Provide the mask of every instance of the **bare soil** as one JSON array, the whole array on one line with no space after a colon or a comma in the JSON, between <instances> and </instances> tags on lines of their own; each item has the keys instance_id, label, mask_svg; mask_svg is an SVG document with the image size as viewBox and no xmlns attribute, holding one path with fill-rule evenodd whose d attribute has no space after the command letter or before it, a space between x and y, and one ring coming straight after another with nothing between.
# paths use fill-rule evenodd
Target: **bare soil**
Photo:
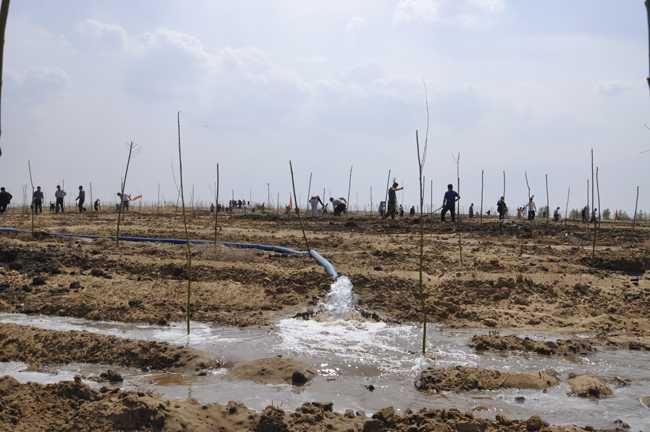
<instances>
[{"instance_id":1,"label":"bare soil","mask_svg":"<svg viewBox=\"0 0 650 432\"><path fill-rule=\"evenodd\" d=\"M650 236L650 225L619 222L603 222L596 238L596 255L592 258L593 228L576 223L510 220L503 225L494 219L462 219L460 236L455 225L426 218L424 229L423 291L429 322L441 322L450 327L542 331L594 335L586 346L572 346L581 352L592 344L609 344L632 349L650 349L650 250L644 246ZM35 225L38 235L0 233L0 311L161 324L185 320L187 315L188 255L184 244L116 242L105 237L115 235L116 215L109 213L89 214L37 215ZM264 326L287 316L305 316L328 292L332 277L309 256L196 244L192 249L192 320L240 326ZM309 245L334 265L338 273L347 275L354 285L358 308L368 317L391 322L422 322L419 292L419 223L410 217L384 222L373 216L353 215L349 217L306 219L305 224ZM178 404L180 412L192 412L193 402L168 402L148 395L94 392L77 382L47 386L11 384L12 391L1 394L0 424L14 424L18 430L64 429L62 425L83 423L96 416L97 431L125 429L114 410L127 411L150 397L160 404ZM306 251L297 216L250 213L220 217L218 241L271 245ZM371 421L343 415L344 428L377 430L439 430L531 430L525 420L473 420L464 414L429 412L402 416L385 413ZM95 361L104 355L106 363L158 369L173 367L154 359L171 358L171 346L159 349L119 346L122 342L97 339L83 334L63 337L95 348L55 361ZM184 238L179 212L128 212L120 231L124 237ZM285 424L277 430L317 430L338 415L322 407L307 419L270 407L262 414L253 414L236 428L259 427L266 422ZM2 355L39 365L53 361L46 348L35 345L20 354L22 343L57 343L59 336L34 333L17 343L4 336ZM191 239L214 240L214 213L193 209L188 220ZM171 422L190 422L146 407L138 411L150 419L137 424L147 430L174 430ZM0 224L7 228L31 229L30 215L12 211L2 216ZM486 348L537 351L526 347L526 342L516 343L481 340ZM52 232L104 236L99 239L53 236ZM214 405L206 408L215 417L231 409ZM34 419L29 409L39 412L52 404L47 414ZM206 424L192 423L192 430L209 430ZM19 407L13 398L23 398L30 408ZM136 349L151 354L128 358ZM559 343L553 353L563 353ZM235 412L249 412L240 405ZM81 400L76 394L93 395ZM4 324L0 334L9 334ZM27 426L38 419L39 426ZM69 401L60 394L73 395Z\"/></svg>"}]
</instances>

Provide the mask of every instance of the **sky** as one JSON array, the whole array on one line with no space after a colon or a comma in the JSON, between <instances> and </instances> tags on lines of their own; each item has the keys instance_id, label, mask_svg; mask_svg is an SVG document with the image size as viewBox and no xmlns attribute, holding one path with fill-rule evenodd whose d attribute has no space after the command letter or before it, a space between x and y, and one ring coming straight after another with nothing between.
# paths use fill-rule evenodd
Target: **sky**
<instances>
[{"instance_id":1,"label":"sky","mask_svg":"<svg viewBox=\"0 0 650 432\"><path fill-rule=\"evenodd\" d=\"M570 187L569 209L587 204L587 180L591 178L591 148L599 171L600 207L634 212L637 185L640 209L650 211L650 151L650 92L648 88L648 22L643 0L544 0L352 0L338 1L92 0L12 1L5 38L2 102L0 181L21 205L24 185L30 185L28 166L30 160L34 184L42 186L48 201L61 183L73 199L80 184L107 203L113 200L123 178L128 154L125 143L136 142L142 152L131 161L125 191L151 202L176 200L172 165L178 182L178 112L180 116L184 189L188 200L194 187L194 201L214 200L208 185L214 185L219 163L221 202L233 197L258 202L287 203L291 192L291 160L301 208L312 194L347 198L351 172L351 207L369 208L371 193L374 208L385 196L388 173L405 188L398 196L407 209L420 202L416 130L421 148L428 144L424 168L426 205L440 206L448 182L460 193L463 206L480 206L483 171L484 209L493 208L502 193L506 172L506 201L512 210L528 199L527 179L538 206L546 204L546 177L551 207L565 209Z\"/></svg>"}]
</instances>

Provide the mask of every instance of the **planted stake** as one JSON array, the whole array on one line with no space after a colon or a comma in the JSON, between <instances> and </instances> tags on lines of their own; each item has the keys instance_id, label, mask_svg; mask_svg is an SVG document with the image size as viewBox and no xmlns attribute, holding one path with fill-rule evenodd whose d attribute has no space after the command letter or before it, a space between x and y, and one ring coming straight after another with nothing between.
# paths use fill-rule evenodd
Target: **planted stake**
<instances>
[{"instance_id":1,"label":"planted stake","mask_svg":"<svg viewBox=\"0 0 650 432\"><path fill-rule=\"evenodd\" d=\"M634 213L633 226L633 234L635 230L635 228L636 219L638 204L639 190L639 186L637 186L637 191L635 209Z\"/></svg>"},{"instance_id":2,"label":"planted stake","mask_svg":"<svg viewBox=\"0 0 650 432\"><path fill-rule=\"evenodd\" d=\"M481 209L480 220L479 225L483 225L483 181L485 174L485 170L481 170Z\"/></svg>"},{"instance_id":3,"label":"planted stake","mask_svg":"<svg viewBox=\"0 0 650 432\"><path fill-rule=\"evenodd\" d=\"M385 197L385 201L384 201L387 205L388 197L388 191L390 183L390 177L391 171L389 168L389 171L387 181L386 193ZM384 215L384 219L387 213L385 211Z\"/></svg>"},{"instance_id":4,"label":"planted stake","mask_svg":"<svg viewBox=\"0 0 650 432\"><path fill-rule=\"evenodd\" d=\"M457 209L458 208L456 217L459 242L459 247L460 263L461 267L463 262L462 253L461 229L460 222L460 202L458 201ZM460 195L460 178L459 169L460 157L460 153L458 153L458 157L454 159L457 165L457 179L458 195ZM453 158L453 153L452 156Z\"/></svg>"},{"instance_id":5,"label":"planted stake","mask_svg":"<svg viewBox=\"0 0 650 432\"><path fill-rule=\"evenodd\" d=\"M306 245L308 251L310 251L311 250L309 246L308 242L304 228L300 215L298 204L298 200L296 199L295 198L296 197L295 186L294 177L291 160L290 162L290 166L292 181L292 185L294 194L294 199L295 199L296 203L296 213L298 216L299 221L303 235Z\"/></svg>"},{"instance_id":6,"label":"planted stake","mask_svg":"<svg viewBox=\"0 0 650 432\"><path fill-rule=\"evenodd\" d=\"M351 182L353 166L351 166L349 178L349 186L347 198L346 209L346 219L348 218L350 207L350 198Z\"/></svg>"},{"instance_id":7,"label":"planted stake","mask_svg":"<svg viewBox=\"0 0 650 432\"><path fill-rule=\"evenodd\" d=\"M565 226L568 216L568 209L570 193L570 186L568 189L567 202L565 212Z\"/></svg>"},{"instance_id":8,"label":"planted stake","mask_svg":"<svg viewBox=\"0 0 650 432\"><path fill-rule=\"evenodd\" d=\"M190 334L191 303L191 249L187 224L186 212L184 200L182 166L181 144L180 121L180 110L177 115L178 129L179 164L180 188L182 207L183 218L188 252L188 287L187 310L187 334Z\"/></svg>"},{"instance_id":9,"label":"planted stake","mask_svg":"<svg viewBox=\"0 0 650 432\"><path fill-rule=\"evenodd\" d=\"M308 217L309 213L309 211L310 197L311 197L310 193L312 178L312 174L314 173L310 173L309 185L307 199L308 197L308 202L306 208L306 213L305 217Z\"/></svg>"},{"instance_id":10,"label":"planted stake","mask_svg":"<svg viewBox=\"0 0 650 432\"><path fill-rule=\"evenodd\" d=\"M215 245L216 247L218 232L218 224L219 202L219 165L217 162L217 167L216 198L215 219L215 230L214 237Z\"/></svg>"},{"instance_id":11,"label":"planted stake","mask_svg":"<svg viewBox=\"0 0 650 432\"><path fill-rule=\"evenodd\" d=\"M548 187L548 176L547 174L545 175L546 181L546 185L547 203L547 217L546 224L547 228L548 228L550 213L550 205Z\"/></svg>"},{"instance_id":12,"label":"planted stake","mask_svg":"<svg viewBox=\"0 0 650 432\"><path fill-rule=\"evenodd\" d=\"M32 192L31 219L31 225L32 239L34 239L35 241L34 222L35 205L34 198L34 188L32 176L31 166L31 162L28 160L29 173L30 177L30 181L32 188Z\"/></svg>"},{"instance_id":13,"label":"planted stake","mask_svg":"<svg viewBox=\"0 0 650 432\"><path fill-rule=\"evenodd\" d=\"M126 166L124 180L122 181L121 188L120 202L117 225L116 244L119 247L119 239L120 225L122 216L124 209L124 199L125 187L126 183L130 164L130 160L135 157L141 152L141 148L132 141L132 142L126 144L128 151L127 165Z\"/></svg>"},{"instance_id":14,"label":"planted stake","mask_svg":"<svg viewBox=\"0 0 650 432\"><path fill-rule=\"evenodd\" d=\"M597 233L599 226L599 222L595 220L594 223L594 238L593 242L592 259L592 268L595 268L595 257L596 241ZM598 191L598 207L600 213L600 200L598 182L598 169L596 169L596 183ZM592 170L593 168L593 158L592 160ZM592 151L592 159L593 157L593 149ZM593 203L593 199L592 197L592 201ZM594 217L595 219L595 215L594 213Z\"/></svg>"}]
</instances>

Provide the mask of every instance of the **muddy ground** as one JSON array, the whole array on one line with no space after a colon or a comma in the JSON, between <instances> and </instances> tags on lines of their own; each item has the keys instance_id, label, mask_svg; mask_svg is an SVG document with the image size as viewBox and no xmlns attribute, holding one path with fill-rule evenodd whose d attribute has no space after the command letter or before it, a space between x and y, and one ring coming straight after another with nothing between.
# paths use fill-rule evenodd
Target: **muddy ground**
<instances>
[{"instance_id":1,"label":"muddy ground","mask_svg":"<svg viewBox=\"0 0 650 432\"><path fill-rule=\"evenodd\" d=\"M597 234L595 257L592 264L593 229L578 223L552 223L509 220L504 224L485 217L481 225L477 219L461 221L462 264L457 225L426 219L423 289L429 322L441 322L452 328L524 329L567 333L594 334L593 344L613 344L632 349L650 349L650 225L621 222L603 222ZM116 215L111 213L89 214L39 215L35 219L36 241L28 234L0 233L0 311L66 316L89 319L165 324L186 319L188 271L186 246L163 243L136 243L106 239L116 233ZM328 292L332 277L310 257L257 250L195 245L192 250L192 320L240 326L264 326L282 317L308 313ZM353 215L347 218L324 217L304 220L309 245L332 263L338 273L347 275L354 285L359 308L368 317L394 322L422 321L419 291L419 226L411 217L385 222L373 216ZM219 218L219 241L264 244L306 251L296 215L234 214ZM185 236L179 212L169 210L163 213L133 211L127 214L119 232L124 236L180 239ZM214 215L206 211L192 211L188 222L191 239L214 240ZM0 225L6 228L31 229L30 215L13 211L0 217ZM51 232L105 236L98 239L52 236Z\"/></svg>"}]
</instances>

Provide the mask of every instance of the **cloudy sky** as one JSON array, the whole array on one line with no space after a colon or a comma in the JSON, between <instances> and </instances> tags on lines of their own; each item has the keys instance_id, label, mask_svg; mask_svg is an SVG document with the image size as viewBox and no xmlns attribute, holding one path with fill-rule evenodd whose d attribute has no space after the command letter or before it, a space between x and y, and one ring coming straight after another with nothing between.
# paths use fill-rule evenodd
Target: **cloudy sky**
<instances>
[{"instance_id":1,"label":"cloudy sky","mask_svg":"<svg viewBox=\"0 0 650 432\"><path fill-rule=\"evenodd\" d=\"M602 0L422 0L270 1L63 0L51 1L22 0L11 3L6 37L3 82L0 182L22 202L22 185L29 183L27 160L31 161L34 179L51 198L57 183L64 181L69 194L92 182L94 196L109 201L118 189L127 159L125 142L136 142L143 150L132 162L126 190L155 202L159 188L167 201L176 199L171 163L178 167L176 112L180 111L185 185L188 196L193 184L197 201L211 198L207 185L215 182L217 162L220 167L222 196L267 201L267 182L274 200L288 201L291 185L289 159L293 162L299 196L306 202L309 177L313 172L312 193L347 196L349 171L353 165L351 204L368 205L372 186L374 205L384 196L388 171L405 187L403 201L407 208L418 202L418 170L415 137L417 129L423 142L427 124L424 83L428 89L430 124L425 172L427 205L433 180L434 203L440 203L448 182L456 183L456 165L452 156L460 154L460 192L463 204L480 203L481 171L485 171L485 207L493 206L503 191L503 170L507 180L506 200L513 209L527 200L525 171L538 204L545 203L545 174L548 178L551 206L565 208L568 190L571 186L571 209L586 204L587 179L591 177L590 151L593 147L599 172L602 208L633 210L637 186L641 187L639 207L650 211L650 151L650 129L650 94L645 79L648 75L648 31L643 0L606 1Z\"/></svg>"}]
</instances>

